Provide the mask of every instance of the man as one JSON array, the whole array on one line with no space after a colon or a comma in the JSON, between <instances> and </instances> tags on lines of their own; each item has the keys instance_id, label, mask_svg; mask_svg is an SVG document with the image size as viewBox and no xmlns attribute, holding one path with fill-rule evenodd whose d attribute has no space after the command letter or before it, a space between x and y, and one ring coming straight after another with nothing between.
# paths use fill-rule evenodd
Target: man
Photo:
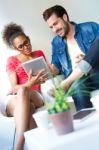
<instances>
[{"instance_id":1,"label":"man","mask_svg":"<svg viewBox=\"0 0 99 150\"><path fill-rule=\"evenodd\" d=\"M93 22L88 22L79 24L73 23L75 22L70 22L69 17L66 11L62 6L57 5L47 9L43 12L43 16L44 20L48 23L48 25L55 34L56 32L56 38L55 36L52 42L52 64L55 64L51 66L51 67L54 72L55 67L58 69L57 74L65 74L63 75L67 78L75 68L77 64L78 63L83 59L85 54L87 54L88 50L89 50L93 43L99 36L99 26L97 23ZM90 82L91 79L87 78L89 79L85 80L84 84L78 84L81 83L81 80L84 80L84 77L75 83L78 85L76 89L76 93L73 97L76 107L77 110L84 108L92 107L92 105L90 101L90 95L85 95L81 93L83 92L81 91L86 90L87 83Z\"/></svg>"}]
</instances>

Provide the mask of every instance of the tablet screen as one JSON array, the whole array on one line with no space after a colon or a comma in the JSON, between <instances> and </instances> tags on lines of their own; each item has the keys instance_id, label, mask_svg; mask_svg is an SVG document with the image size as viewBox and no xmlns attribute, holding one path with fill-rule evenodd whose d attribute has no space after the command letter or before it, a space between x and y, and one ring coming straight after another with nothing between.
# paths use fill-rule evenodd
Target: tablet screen
<instances>
[{"instance_id":1,"label":"tablet screen","mask_svg":"<svg viewBox=\"0 0 99 150\"><path fill-rule=\"evenodd\" d=\"M36 75L40 70L45 69L49 74L50 72L49 68L46 62L43 57L40 57L33 59L29 61L27 61L24 63L22 65L28 75L30 68L32 71L33 75Z\"/></svg>"}]
</instances>

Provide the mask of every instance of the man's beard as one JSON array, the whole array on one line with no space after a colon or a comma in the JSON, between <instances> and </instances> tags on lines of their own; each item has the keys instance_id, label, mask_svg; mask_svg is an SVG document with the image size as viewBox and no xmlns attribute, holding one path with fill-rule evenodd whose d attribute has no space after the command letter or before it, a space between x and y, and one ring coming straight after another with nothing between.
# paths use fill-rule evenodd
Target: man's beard
<instances>
[{"instance_id":1,"label":"man's beard","mask_svg":"<svg viewBox=\"0 0 99 150\"><path fill-rule=\"evenodd\" d=\"M68 35L70 28L69 29L69 24L68 23L64 21L64 27L61 28L56 31L56 35L57 34L63 38L66 38L67 34ZM61 35L61 31L63 34L64 35Z\"/></svg>"},{"instance_id":2,"label":"man's beard","mask_svg":"<svg viewBox=\"0 0 99 150\"><path fill-rule=\"evenodd\" d=\"M63 38L66 38L67 34L68 35L70 28L69 29L69 25L66 21L65 23L65 26L63 27L64 33Z\"/></svg>"}]
</instances>

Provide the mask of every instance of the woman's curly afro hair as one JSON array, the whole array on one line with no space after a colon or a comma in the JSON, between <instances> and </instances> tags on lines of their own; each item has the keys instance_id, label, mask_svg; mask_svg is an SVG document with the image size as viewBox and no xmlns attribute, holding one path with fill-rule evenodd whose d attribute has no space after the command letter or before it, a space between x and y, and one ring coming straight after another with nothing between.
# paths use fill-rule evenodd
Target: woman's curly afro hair
<instances>
[{"instance_id":1,"label":"woman's curly afro hair","mask_svg":"<svg viewBox=\"0 0 99 150\"><path fill-rule=\"evenodd\" d=\"M20 35L22 35L26 36L23 29L20 25L18 25L15 23L9 23L11 24L7 24L4 28L3 32L3 36L2 36L5 43L10 47L14 46L13 45L13 42L14 38L15 38Z\"/></svg>"}]
</instances>

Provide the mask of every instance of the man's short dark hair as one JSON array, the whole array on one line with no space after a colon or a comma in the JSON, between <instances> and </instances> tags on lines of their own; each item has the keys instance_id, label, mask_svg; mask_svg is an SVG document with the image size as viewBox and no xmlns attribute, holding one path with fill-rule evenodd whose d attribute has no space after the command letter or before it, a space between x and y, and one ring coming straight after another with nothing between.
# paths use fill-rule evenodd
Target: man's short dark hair
<instances>
[{"instance_id":1,"label":"man's short dark hair","mask_svg":"<svg viewBox=\"0 0 99 150\"><path fill-rule=\"evenodd\" d=\"M64 14L66 14L68 22L69 21L69 17L67 12L65 8L59 5L56 5L47 9L43 12L43 17L46 22L54 13L57 17L63 17Z\"/></svg>"}]
</instances>

